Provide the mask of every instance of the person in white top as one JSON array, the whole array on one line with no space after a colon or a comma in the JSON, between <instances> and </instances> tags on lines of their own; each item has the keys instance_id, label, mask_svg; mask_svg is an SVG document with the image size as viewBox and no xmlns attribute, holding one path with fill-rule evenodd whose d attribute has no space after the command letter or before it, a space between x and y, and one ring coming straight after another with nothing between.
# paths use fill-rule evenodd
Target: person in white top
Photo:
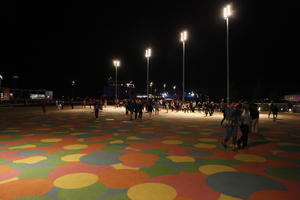
<instances>
[{"instance_id":1,"label":"person in white top","mask_svg":"<svg viewBox=\"0 0 300 200\"><path fill-rule=\"evenodd\" d=\"M242 113L240 119L240 129L242 133L242 134L241 138L237 141L237 144L239 149L244 148L246 148L248 144L248 136L250 125L252 120L250 115L249 106L246 101L246 103L243 104ZM242 142L242 147L241 145Z\"/></svg>"}]
</instances>

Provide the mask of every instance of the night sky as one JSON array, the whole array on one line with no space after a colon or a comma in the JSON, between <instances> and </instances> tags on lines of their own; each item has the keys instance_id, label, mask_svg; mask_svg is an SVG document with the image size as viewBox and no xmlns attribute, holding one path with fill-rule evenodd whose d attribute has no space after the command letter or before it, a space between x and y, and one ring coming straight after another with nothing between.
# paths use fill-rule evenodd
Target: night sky
<instances>
[{"instance_id":1,"label":"night sky","mask_svg":"<svg viewBox=\"0 0 300 200\"><path fill-rule=\"evenodd\" d=\"M55 95L70 95L71 81L76 80L76 94L80 96L92 96L100 94L109 77L115 78L115 70L112 64L112 58L121 58L121 66L118 71L118 80L133 81L138 91L143 92L146 87L146 60L144 56L146 47L152 47L153 55L150 60L150 78L154 83L154 88L161 89L164 82L170 90L173 85L181 89L182 73L182 45L179 41L179 34L185 28L188 32L188 40L186 46L186 91L192 90L218 98L223 98L226 94L226 26L225 21L222 17L222 7L229 2L220 0L198 1L187 1L180 3L173 1L112 1L108 4L103 1L42 1L17 3L9 0L5 5L1 5L1 46L0 73L5 77L2 86L11 87L53 90ZM231 1L235 13L230 20L230 76L232 94L237 98L246 99L261 97L274 97L281 95L300 92L299 73L295 72L299 65L299 52L297 27L299 15L292 9L295 5L274 1L248 0L238 1ZM12 80L15 75L19 76L19 80Z\"/></svg>"}]
</instances>

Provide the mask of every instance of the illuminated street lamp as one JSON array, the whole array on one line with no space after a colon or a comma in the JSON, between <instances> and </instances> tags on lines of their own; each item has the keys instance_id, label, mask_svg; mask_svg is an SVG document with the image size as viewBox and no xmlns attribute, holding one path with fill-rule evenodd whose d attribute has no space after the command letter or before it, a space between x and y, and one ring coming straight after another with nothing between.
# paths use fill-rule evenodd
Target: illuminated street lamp
<instances>
[{"instance_id":1,"label":"illuminated street lamp","mask_svg":"<svg viewBox=\"0 0 300 200\"><path fill-rule=\"evenodd\" d=\"M74 88L76 83L73 79L71 83L72 88L70 89L72 89L71 94L71 98L75 97L74 96Z\"/></svg>"},{"instance_id":2,"label":"illuminated street lamp","mask_svg":"<svg viewBox=\"0 0 300 200\"><path fill-rule=\"evenodd\" d=\"M151 93L152 95L152 88L154 83L152 81L150 83Z\"/></svg>"},{"instance_id":3,"label":"illuminated street lamp","mask_svg":"<svg viewBox=\"0 0 300 200\"><path fill-rule=\"evenodd\" d=\"M1 90L2 79L3 81L3 77L0 73L0 88Z\"/></svg>"},{"instance_id":4,"label":"illuminated street lamp","mask_svg":"<svg viewBox=\"0 0 300 200\"><path fill-rule=\"evenodd\" d=\"M116 59L114 60L113 61L113 66L115 67L116 71L116 76L115 91L115 97L116 103L118 98L117 91L117 68L120 67L120 61Z\"/></svg>"},{"instance_id":5,"label":"illuminated street lamp","mask_svg":"<svg viewBox=\"0 0 300 200\"><path fill-rule=\"evenodd\" d=\"M151 54L152 52L151 53L151 48L147 48L149 49L146 49L145 54L145 56L147 60L147 102L149 98L149 66Z\"/></svg>"},{"instance_id":6,"label":"illuminated street lamp","mask_svg":"<svg viewBox=\"0 0 300 200\"><path fill-rule=\"evenodd\" d=\"M229 18L232 14L231 7L232 6L228 5L223 8L223 16L226 21L227 32L227 36L226 41L227 39L227 105L229 105L230 99L229 86L230 88L229 83Z\"/></svg>"},{"instance_id":7,"label":"illuminated street lamp","mask_svg":"<svg viewBox=\"0 0 300 200\"><path fill-rule=\"evenodd\" d=\"M164 91L165 93L166 83L163 84Z\"/></svg>"},{"instance_id":8,"label":"illuminated street lamp","mask_svg":"<svg viewBox=\"0 0 300 200\"><path fill-rule=\"evenodd\" d=\"M185 45L187 38L187 31L182 31L180 35L181 36L180 39L181 43L182 41L183 47L183 58L182 62L183 68L183 72L182 76L183 74L182 83L182 101L184 101L185 97Z\"/></svg>"}]
</instances>

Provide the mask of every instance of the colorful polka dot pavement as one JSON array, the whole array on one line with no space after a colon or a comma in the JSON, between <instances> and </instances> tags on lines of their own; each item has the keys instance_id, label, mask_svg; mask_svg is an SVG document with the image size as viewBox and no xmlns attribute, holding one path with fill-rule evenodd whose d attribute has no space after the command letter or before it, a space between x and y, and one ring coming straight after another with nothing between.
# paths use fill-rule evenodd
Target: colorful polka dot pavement
<instances>
[{"instance_id":1,"label":"colorful polka dot pavement","mask_svg":"<svg viewBox=\"0 0 300 200\"><path fill-rule=\"evenodd\" d=\"M59 111L50 108L45 115L37 108L0 108L0 200L7 200L83 200L200 200L261 200L265 199L280 200L286 199L293 200L300 199L300 115L294 114L280 114L278 120L274 122L266 117L262 116L259 123L259 135L250 134L248 148L237 151L232 151L223 147L221 143L225 130L220 125L221 116L218 112L214 117L204 117L203 113L167 113L163 111L149 120L147 115L144 120L130 120L123 110L111 107L101 112L99 118L95 119L91 108L83 109L79 107L73 110L67 108Z\"/></svg>"}]
</instances>

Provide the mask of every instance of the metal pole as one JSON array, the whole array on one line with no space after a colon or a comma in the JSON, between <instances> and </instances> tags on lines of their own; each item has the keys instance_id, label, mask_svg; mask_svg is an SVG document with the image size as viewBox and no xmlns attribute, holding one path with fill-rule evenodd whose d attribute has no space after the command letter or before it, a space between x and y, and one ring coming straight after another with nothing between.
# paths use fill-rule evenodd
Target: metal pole
<instances>
[{"instance_id":1,"label":"metal pole","mask_svg":"<svg viewBox=\"0 0 300 200\"><path fill-rule=\"evenodd\" d=\"M115 98L117 103L117 66L115 67L116 69L116 79L115 92Z\"/></svg>"},{"instance_id":2,"label":"metal pole","mask_svg":"<svg viewBox=\"0 0 300 200\"><path fill-rule=\"evenodd\" d=\"M182 101L186 100L185 99L185 41L183 41L183 74L182 89Z\"/></svg>"},{"instance_id":3,"label":"metal pole","mask_svg":"<svg viewBox=\"0 0 300 200\"><path fill-rule=\"evenodd\" d=\"M229 80L230 76L229 71L229 17L226 18L227 32L227 105L229 105L230 101L230 95L229 88L230 90L229 82L230 84Z\"/></svg>"},{"instance_id":4,"label":"metal pole","mask_svg":"<svg viewBox=\"0 0 300 200\"><path fill-rule=\"evenodd\" d=\"M149 57L147 57L147 102L149 99Z\"/></svg>"}]
</instances>

